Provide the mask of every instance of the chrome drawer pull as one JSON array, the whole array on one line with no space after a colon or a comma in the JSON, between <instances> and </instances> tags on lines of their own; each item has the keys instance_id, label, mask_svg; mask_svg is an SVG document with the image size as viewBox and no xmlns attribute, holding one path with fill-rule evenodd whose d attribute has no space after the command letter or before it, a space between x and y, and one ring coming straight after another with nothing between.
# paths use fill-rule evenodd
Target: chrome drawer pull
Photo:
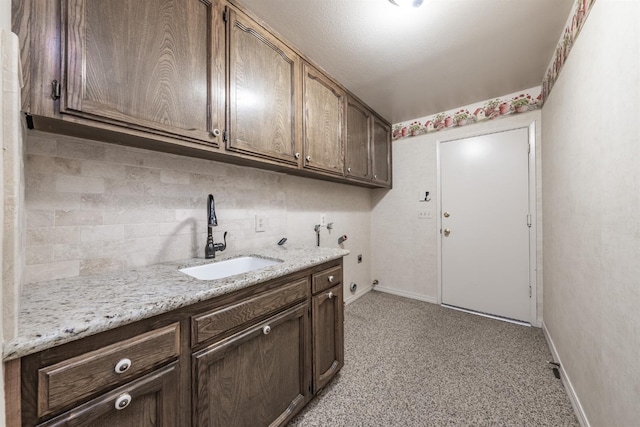
<instances>
[{"instance_id":1,"label":"chrome drawer pull","mask_svg":"<svg viewBox=\"0 0 640 427\"><path fill-rule=\"evenodd\" d=\"M132 399L130 395L128 393L118 397L115 402L115 409L117 410L121 410L126 408L130 404Z\"/></svg>"},{"instance_id":2,"label":"chrome drawer pull","mask_svg":"<svg viewBox=\"0 0 640 427\"><path fill-rule=\"evenodd\" d=\"M116 365L114 369L116 373L120 374L126 372L130 368L132 363L130 359L126 358L122 358Z\"/></svg>"}]
</instances>

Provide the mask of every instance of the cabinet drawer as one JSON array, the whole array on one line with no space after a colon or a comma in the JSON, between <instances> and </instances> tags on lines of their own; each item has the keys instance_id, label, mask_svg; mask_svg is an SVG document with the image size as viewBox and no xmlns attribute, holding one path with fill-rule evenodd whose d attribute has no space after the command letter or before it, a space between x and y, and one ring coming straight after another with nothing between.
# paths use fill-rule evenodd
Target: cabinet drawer
<instances>
[{"instance_id":1,"label":"cabinet drawer","mask_svg":"<svg viewBox=\"0 0 640 427\"><path fill-rule=\"evenodd\" d=\"M113 386L124 383L143 373L152 369L178 356L180 351L179 340L179 324L175 323L169 326L146 333L63 361L53 365L42 368L38 371L38 417L46 415L93 394Z\"/></svg>"},{"instance_id":2,"label":"cabinet drawer","mask_svg":"<svg viewBox=\"0 0 640 427\"><path fill-rule=\"evenodd\" d=\"M307 298L308 294L308 279L304 278L264 293L224 307L215 309L205 313L192 317L192 344L198 344L221 335L230 330L277 311L297 301Z\"/></svg>"},{"instance_id":3,"label":"cabinet drawer","mask_svg":"<svg viewBox=\"0 0 640 427\"><path fill-rule=\"evenodd\" d=\"M141 377L72 409L57 417L38 425L37 427L101 426L180 426L180 417L178 407L180 389L179 382L179 369L176 361L166 366Z\"/></svg>"},{"instance_id":4,"label":"cabinet drawer","mask_svg":"<svg viewBox=\"0 0 640 427\"><path fill-rule=\"evenodd\" d=\"M337 266L332 268L319 272L313 275L312 280L312 289L313 295L317 293L332 287L337 284L342 283L342 266Z\"/></svg>"}]
</instances>

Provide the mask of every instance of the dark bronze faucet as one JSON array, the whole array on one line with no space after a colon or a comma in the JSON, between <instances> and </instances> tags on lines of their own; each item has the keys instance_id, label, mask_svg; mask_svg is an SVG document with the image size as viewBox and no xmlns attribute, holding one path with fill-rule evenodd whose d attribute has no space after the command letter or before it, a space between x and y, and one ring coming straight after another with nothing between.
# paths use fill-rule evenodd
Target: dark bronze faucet
<instances>
[{"instance_id":1,"label":"dark bronze faucet","mask_svg":"<svg viewBox=\"0 0 640 427\"><path fill-rule=\"evenodd\" d=\"M226 248L226 237L227 233L226 230L223 236L224 243L214 243L212 234L213 230L213 227L218 225L217 218L215 211L215 204L213 195L210 194L208 197L208 202L207 206L208 214L207 218L208 226L208 233L207 242L205 248L205 258L208 259L215 258L215 252L220 251L224 251Z\"/></svg>"}]
</instances>

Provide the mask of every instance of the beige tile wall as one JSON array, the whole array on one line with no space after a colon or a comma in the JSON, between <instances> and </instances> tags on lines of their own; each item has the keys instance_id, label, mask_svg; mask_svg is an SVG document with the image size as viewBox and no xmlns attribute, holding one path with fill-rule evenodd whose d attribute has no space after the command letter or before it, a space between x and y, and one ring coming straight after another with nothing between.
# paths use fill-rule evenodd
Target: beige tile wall
<instances>
[{"instance_id":1,"label":"beige tile wall","mask_svg":"<svg viewBox=\"0 0 640 427\"><path fill-rule=\"evenodd\" d=\"M27 218L25 283L49 279L86 275L203 255L206 236L206 198L209 193L214 194L219 225L214 230L214 241L221 241L223 232L228 231L227 243L230 250L242 250L271 245L286 235L289 245L315 245L315 233L313 227L322 212L337 225L331 236L326 228L322 230L322 246L337 246L337 234L348 234L367 261L369 257L370 190L346 185L290 176L256 169L37 132L30 131L27 138L26 181L26 204ZM345 281L371 282L367 264L345 268ZM255 214L267 217L265 232L255 232Z\"/></svg>"}]
</instances>

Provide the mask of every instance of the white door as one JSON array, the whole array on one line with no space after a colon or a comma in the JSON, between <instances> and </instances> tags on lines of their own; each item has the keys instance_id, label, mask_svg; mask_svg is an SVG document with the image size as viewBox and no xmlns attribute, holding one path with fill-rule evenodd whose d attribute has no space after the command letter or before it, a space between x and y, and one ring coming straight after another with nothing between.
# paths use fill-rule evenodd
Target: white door
<instances>
[{"instance_id":1,"label":"white door","mask_svg":"<svg viewBox=\"0 0 640 427\"><path fill-rule=\"evenodd\" d=\"M441 253L442 303L448 305L526 322L530 322L529 253L529 194L528 129L524 128L503 132L440 143L441 191Z\"/></svg>"}]
</instances>

